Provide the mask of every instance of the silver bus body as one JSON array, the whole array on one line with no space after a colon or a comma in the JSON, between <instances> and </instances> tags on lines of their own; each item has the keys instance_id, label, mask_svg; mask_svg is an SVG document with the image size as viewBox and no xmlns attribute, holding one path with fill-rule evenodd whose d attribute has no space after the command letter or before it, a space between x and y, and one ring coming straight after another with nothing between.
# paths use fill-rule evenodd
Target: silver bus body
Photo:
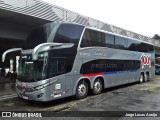
<instances>
[{"instance_id":1,"label":"silver bus body","mask_svg":"<svg viewBox=\"0 0 160 120\"><path fill-rule=\"evenodd\" d=\"M54 27L50 34L52 34L48 39L46 43L39 44L33 48L28 50L20 49L15 50L21 50L21 59L26 59L29 61L20 62L19 75L16 81L16 89L18 96L24 99L30 100L41 101L49 101L66 97L76 95L77 89L77 85L82 81L86 81L89 89L93 89L95 81L96 81L98 77L101 81L103 89L124 84L140 81L140 77L146 75L150 78L154 75L155 71L155 65L154 67L155 60L155 56L154 49L149 51L143 52L138 51L139 47L133 49L128 47L124 48L125 47L121 45L114 47L109 44L104 45L96 41L93 45L86 41L87 37L92 39L92 36L88 37L90 32L94 34L94 32L100 32L101 35L97 34L102 38L99 39L110 39L111 36L114 40L114 45L116 45L116 39L121 42L121 38L125 41L126 46L130 45L129 44L128 40L139 42L142 44L146 44L142 47L148 46L153 47L153 45L131 38L124 37L122 36L104 31L93 29L95 28L86 27L82 26L79 38L78 43L63 43L60 41L51 41L56 35L60 25L66 24L77 26L81 25L66 23L57 23L58 25ZM33 67L37 67L41 63L43 64L41 68L41 73L35 72L39 69L34 68L35 70L32 75L29 75L33 73L28 73L21 75L21 73L25 73L23 67L30 66L33 70ZM33 76L40 76L41 80L37 78ZM77 45L74 49L70 49L76 44ZM66 52L70 57L65 56L65 51ZM88 30L88 34L84 33ZM86 44L82 45L83 41ZM108 34L110 37L106 38ZM74 55L70 53L72 51ZM35 65L33 61L33 60L35 60ZM25 66L21 66L22 63ZM53 74L49 72L51 70ZM46 73L48 75L42 75ZM76 34L75 32L71 34ZM62 37L65 38L65 35ZM39 60L38 63L36 60ZM73 59L69 58L73 57Z\"/></svg>"}]
</instances>

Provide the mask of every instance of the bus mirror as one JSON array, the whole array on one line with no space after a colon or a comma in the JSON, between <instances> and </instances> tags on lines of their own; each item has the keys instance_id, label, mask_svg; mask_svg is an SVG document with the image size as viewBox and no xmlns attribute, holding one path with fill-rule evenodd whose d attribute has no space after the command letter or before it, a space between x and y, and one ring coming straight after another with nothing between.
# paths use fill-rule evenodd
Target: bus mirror
<instances>
[{"instance_id":1,"label":"bus mirror","mask_svg":"<svg viewBox=\"0 0 160 120\"><path fill-rule=\"evenodd\" d=\"M69 48L71 47L75 44L71 43L43 43L39 45L34 48L32 54L32 58L33 60L37 60L38 58L38 56L39 52L43 52L51 49L49 48L52 47L54 48L52 49L56 49Z\"/></svg>"},{"instance_id":2,"label":"bus mirror","mask_svg":"<svg viewBox=\"0 0 160 120\"><path fill-rule=\"evenodd\" d=\"M2 54L2 62L4 62L6 57L6 54L17 51L21 51L23 49L21 48L12 48L14 49L10 49L6 51Z\"/></svg>"},{"instance_id":3,"label":"bus mirror","mask_svg":"<svg viewBox=\"0 0 160 120\"><path fill-rule=\"evenodd\" d=\"M58 46L62 44L60 43L44 43L37 45L33 50L32 55L32 59L35 60L39 59L38 58L39 51L40 52L46 51L50 49L50 47L54 46Z\"/></svg>"},{"instance_id":4,"label":"bus mirror","mask_svg":"<svg viewBox=\"0 0 160 120\"><path fill-rule=\"evenodd\" d=\"M54 49L58 49L69 48L73 46L75 44L71 43L64 43L60 46L55 46Z\"/></svg>"}]
</instances>

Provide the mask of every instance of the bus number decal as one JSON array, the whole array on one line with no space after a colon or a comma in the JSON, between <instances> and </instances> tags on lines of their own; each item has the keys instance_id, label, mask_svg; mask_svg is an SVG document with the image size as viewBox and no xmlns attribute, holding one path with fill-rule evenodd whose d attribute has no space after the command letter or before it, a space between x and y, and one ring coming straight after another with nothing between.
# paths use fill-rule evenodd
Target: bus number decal
<instances>
[{"instance_id":1,"label":"bus number decal","mask_svg":"<svg viewBox=\"0 0 160 120\"><path fill-rule=\"evenodd\" d=\"M146 55L142 54L141 57L141 64L143 69L145 65L149 65L150 68L151 66L151 55Z\"/></svg>"}]
</instances>

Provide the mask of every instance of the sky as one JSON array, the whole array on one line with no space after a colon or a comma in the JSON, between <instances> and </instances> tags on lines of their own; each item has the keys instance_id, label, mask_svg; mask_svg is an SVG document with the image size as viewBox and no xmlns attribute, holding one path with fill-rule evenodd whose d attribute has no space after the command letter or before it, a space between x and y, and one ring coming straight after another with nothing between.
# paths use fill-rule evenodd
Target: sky
<instances>
[{"instance_id":1,"label":"sky","mask_svg":"<svg viewBox=\"0 0 160 120\"><path fill-rule=\"evenodd\" d=\"M56 5L75 12L92 18L97 19L106 23L120 27L146 36L152 37L156 34L160 34L160 0L42 0L55 5Z\"/></svg>"}]
</instances>

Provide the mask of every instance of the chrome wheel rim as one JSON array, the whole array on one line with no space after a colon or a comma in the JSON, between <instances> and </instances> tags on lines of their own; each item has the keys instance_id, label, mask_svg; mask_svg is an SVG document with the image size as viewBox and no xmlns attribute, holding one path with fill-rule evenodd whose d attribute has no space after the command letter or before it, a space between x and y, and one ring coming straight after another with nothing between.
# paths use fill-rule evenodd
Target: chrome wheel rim
<instances>
[{"instance_id":1,"label":"chrome wheel rim","mask_svg":"<svg viewBox=\"0 0 160 120\"><path fill-rule=\"evenodd\" d=\"M148 81L148 76L149 75L145 74L145 81Z\"/></svg>"},{"instance_id":2,"label":"chrome wheel rim","mask_svg":"<svg viewBox=\"0 0 160 120\"><path fill-rule=\"evenodd\" d=\"M86 86L84 84L80 84L78 88L78 92L80 96L84 96L86 93Z\"/></svg>"},{"instance_id":3,"label":"chrome wheel rim","mask_svg":"<svg viewBox=\"0 0 160 120\"><path fill-rule=\"evenodd\" d=\"M95 92L99 92L101 89L101 83L98 81L96 81L94 85L94 88Z\"/></svg>"}]
</instances>

